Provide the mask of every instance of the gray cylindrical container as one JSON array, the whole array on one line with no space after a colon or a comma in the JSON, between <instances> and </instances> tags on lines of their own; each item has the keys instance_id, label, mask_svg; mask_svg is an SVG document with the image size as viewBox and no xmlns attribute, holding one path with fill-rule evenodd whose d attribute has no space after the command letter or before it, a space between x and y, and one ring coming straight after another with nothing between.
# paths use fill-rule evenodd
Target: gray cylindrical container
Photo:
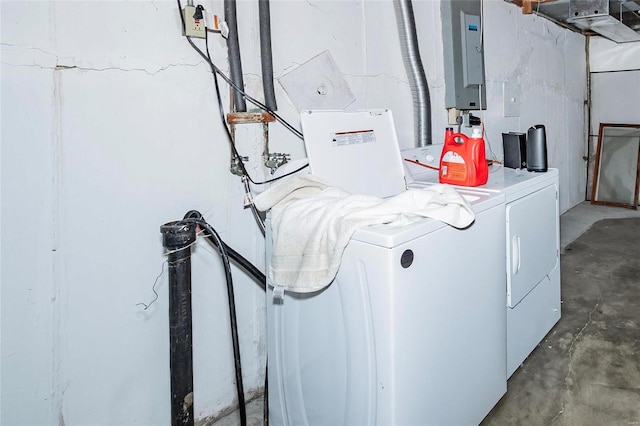
<instances>
[{"instance_id":1,"label":"gray cylindrical container","mask_svg":"<svg viewBox=\"0 0 640 426\"><path fill-rule=\"evenodd\" d=\"M547 163L547 155L546 134L544 125L539 124L528 129L526 144L526 156L527 170L535 172L546 172L548 168Z\"/></svg>"}]
</instances>

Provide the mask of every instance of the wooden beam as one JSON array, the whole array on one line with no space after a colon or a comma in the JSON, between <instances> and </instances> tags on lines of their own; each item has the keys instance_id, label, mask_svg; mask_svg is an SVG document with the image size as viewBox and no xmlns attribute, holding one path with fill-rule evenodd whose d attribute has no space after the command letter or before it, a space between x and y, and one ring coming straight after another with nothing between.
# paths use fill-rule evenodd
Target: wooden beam
<instances>
[{"instance_id":1,"label":"wooden beam","mask_svg":"<svg viewBox=\"0 0 640 426\"><path fill-rule=\"evenodd\" d=\"M533 12L533 4L535 3L540 4L538 3L543 3L552 2L556 0L521 0L522 4L522 10L523 14L532 14ZM515 0L514 3L516 3Z\"/></svg>"}]
</instances>

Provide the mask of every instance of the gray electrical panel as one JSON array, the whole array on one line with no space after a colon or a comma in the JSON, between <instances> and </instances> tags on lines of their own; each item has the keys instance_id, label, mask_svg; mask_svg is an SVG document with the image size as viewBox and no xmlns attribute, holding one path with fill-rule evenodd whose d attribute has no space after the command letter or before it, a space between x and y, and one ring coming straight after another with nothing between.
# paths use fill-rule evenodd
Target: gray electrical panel
<instances>
[{"instance_id":1,"label":"gray electrical panel","mask_svg":"<svg viewBox=\"0 0 640 426\"><path fill-rule=\"evenodd\" d=\"M484 72L484 56L482 46L481 0L442 0L441 9L444 55L445 87L445 107L463 110L473 110L486 109L486 96Z\"/></svg>"}]
</instances>

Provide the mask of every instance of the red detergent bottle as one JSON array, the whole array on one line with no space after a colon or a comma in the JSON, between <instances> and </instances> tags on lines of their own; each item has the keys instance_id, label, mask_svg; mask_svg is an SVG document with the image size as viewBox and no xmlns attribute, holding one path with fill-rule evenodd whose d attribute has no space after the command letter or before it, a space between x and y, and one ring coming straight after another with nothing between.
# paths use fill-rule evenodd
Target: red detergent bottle
<instances>
[{"instance_id":1,"label":"red detergent bottle","mask_svg":"<svg viewBox=\"0 0 640 426\"><path fill-rule=\"evenodd\" d=\"M447 128L445 134L445 141L440 160L439 182L455 185L464 186L477 186L485 184L488 179L488 166L486 158L484 139L482 137L482 132L480 128L474 128L470 138L461 133L453 133L452 128Z\"/></svg>"}]
</instances>

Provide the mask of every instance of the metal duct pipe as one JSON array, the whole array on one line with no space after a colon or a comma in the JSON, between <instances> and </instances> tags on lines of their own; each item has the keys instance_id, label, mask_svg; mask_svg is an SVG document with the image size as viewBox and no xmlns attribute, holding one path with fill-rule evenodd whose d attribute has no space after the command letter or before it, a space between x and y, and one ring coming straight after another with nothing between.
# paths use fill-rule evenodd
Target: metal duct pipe
<instances>
[{"instance_id":1,"label":"metal duct pipe","mask_svg":"<svg viewBox=\"0 0 640 426\"><path fill-rule=\"evenodd\" d=\"M273 76L273 68L272 55L271 38L270 15L270 0L259 0L260 45L261 56L262 76L265 105L272 111L277 111L277 106L275 96Z\"/></svg>"},{"instance_id":2,"label":"metal duct pipe","mask_svg":"<svg viewBox=\"0 0 640 426\"><path fill-rule=\"evenodd\" d=\"M393 1L401 45L402 57L411 88L414 108L414 122L416 136L415 143L416 147L432 144L431 129L431 111L430 96L426 76L423 68L418 46L414 15L411 0L395 0Z\"/></svg>"},{"instance_id":3,"label":"metal duct pipe","mask_svg":"<svg viewBox=\"0 0 640 426\"><path fill-rule=\"evenodd\" d=\"M229 32L227 42L231 81L235 83L237 87L244 91L244 86L241 61L237 27L236 0L224 0L224 6L225 20L228 26ZM246 102L242 93L234 88L234 109L238 112L246 112Z\"/></svg>"},{"instance_id":4,"label":"metal duct pipe","mask_svg":"<svg viewBox=\"0 0 640 426\"><path fill-rule=\"evenodd\" d=\"M170 360L171 408L171 426L194 426L193 405L194 398L193 389L193 370L191 280L191 245L196 239L196 225L192 223L178 222L171 222L161 226L161 232L163 236L163 244L168 252L169 292Z\"/></svg>"}]
</instances>

